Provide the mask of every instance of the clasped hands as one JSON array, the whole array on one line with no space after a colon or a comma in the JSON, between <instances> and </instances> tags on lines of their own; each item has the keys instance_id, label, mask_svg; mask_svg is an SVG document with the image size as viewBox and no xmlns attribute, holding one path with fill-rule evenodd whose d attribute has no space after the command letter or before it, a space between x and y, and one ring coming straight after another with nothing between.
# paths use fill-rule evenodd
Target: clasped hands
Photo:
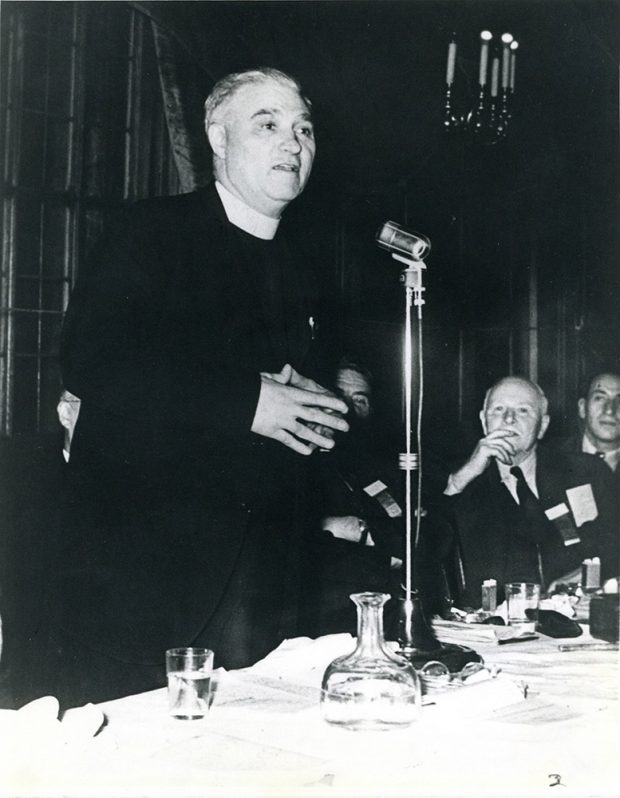
<instances>
[{"instance_id":1,"label":"clasped hands","mask_svg":"<svg viewBox=\"0 0 620 798\"><path fill-rule=\"evenodd\" d=\"M261 389L251 429L254 433L277 440L284 445L303 455L310 455L316 448L331 449L334 445L334 432L348 432L349 426L343 417L348 412L347 404L312 379L301 376L287 363L279 373L261 372Z\"/></svg>"}]
</instances>

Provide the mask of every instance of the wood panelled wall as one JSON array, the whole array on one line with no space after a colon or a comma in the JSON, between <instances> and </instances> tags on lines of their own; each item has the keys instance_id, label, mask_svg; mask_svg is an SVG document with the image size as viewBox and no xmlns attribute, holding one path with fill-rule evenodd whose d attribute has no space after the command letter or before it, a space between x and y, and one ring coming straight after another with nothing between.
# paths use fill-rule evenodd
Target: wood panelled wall
<instances>
[{"instance_id":1,"label":"wood panelled wall","mask_svg":"<svg viewBox=\"0 0 620 798\"><path fill-rule=\"evenodd\" d=\"M540 383L550 399L552 418L549 436L564 434L575 427L577 398L585 376L601 368L620 368L620 279L614 217L618 201L608 197L600 203L590 201L604 177L599 168L590 173L591 186L571 186L571 175L554 174L552 179L537 181L535 175L510 175L511 146L502 151L469 150L458 155L468 161L463 168L457 159L444 165L452 171L453 187L446 182L432 190L426 186L406 187L400 195L358 198L345 209L340 245L341 281L349 307L348 346L364 357L379 379L389 417L400 424L402 402L401 371L404 307L404 295L398 279L400 266L373 242L373 234L388 217L430 237L433 245L427 261L423 332L425 392L424 412L428 433L472 437L478 429L478 414L486 389L501 376L520 373ZM506 178L496 179L503 161Z\"/></svg>"}]
</instances>

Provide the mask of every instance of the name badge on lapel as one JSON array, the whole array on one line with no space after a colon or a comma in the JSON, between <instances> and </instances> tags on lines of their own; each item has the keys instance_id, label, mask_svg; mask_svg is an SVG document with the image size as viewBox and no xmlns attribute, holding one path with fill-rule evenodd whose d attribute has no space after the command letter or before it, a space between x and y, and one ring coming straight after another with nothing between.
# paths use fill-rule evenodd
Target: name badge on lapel
<instances>
[{"instance_id":1,"label":"name badge on lapel","mask_svg":"<svg viewBox=\"0 0 620 798\"><path fill-rule=\"evenodd\" d=\"M549 509L545 510L545 514L561 535L564 545L568 546L576 544L580 542L580 538L575 523L567 505L563 501L561 503Z\"/></svg>"},{"instance_id":2,"label":"name badge on lapel","mask_svg":"<svg viewBox=\"0 0 620 798\"><path fill-rule=\"evenodd\" d=\"M598 517L598 510L592 489L591 484L587 483L566 490L568 501L575 520L576 526L579 527L586 522L594 520Z\"/></svg>"},{"instance_id":3,"label":"name badge on lapel","mask_svg":"<svg viewBox=\"0 0 620 798\"><path fill-rule=\"evenodd\" d=\"M386 485L380 480L377 480L364 488L364 492L369 496L379 502L383 509L390 518L402 517L402 511L399 505L389 492Z\"/></svg>"}]
</instances>

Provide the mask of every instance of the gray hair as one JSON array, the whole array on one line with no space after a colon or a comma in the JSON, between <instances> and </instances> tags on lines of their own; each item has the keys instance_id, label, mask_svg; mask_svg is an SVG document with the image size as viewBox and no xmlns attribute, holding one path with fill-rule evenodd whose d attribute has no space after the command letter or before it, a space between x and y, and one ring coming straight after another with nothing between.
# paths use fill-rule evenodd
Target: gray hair
<instances>
[{"instance_id":1,"label":"gray hair","mask_svg":"<svg viewBox=\"0 0 620 798\"><path fill-rule=\"evenodd\" d=\"M537 395L540 405L541 411L541 415L548 415L549 402L542 388L536 383L524 377L517 375L510 375L500 379L488 389L485 395L483 406L483 412L486 412L489 399L493 391L501 384L509 380L518 381L527 385L534 390Z\"/></svg>"},{"instance_id":2,"label":"gray hair","mask_svg":"<svg viewBox=\"0 0 620 798\"><path fill-rule=\"evenodd\" d=\"M272 80L290 86L297 91L310 110L312 106L311 102L304 94L300 83L293 77L277 69L269 67L259 67L254 69L228 74L216 83L206 100L204 106L204 118L206 131L216 121L215 117L217 113L232 97L243 86L261 83L267 80Z\"/></svg>"}]
</instances>

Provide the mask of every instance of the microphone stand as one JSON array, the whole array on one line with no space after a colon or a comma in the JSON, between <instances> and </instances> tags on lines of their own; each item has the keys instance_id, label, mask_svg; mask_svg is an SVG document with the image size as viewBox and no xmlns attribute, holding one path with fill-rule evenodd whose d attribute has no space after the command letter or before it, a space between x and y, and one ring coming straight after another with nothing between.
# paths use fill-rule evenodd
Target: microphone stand
<instances>
[{"instance_id":1,"label":"microphone stand","mask_svg":"<svg viewBox=\"0 0 620 798\"><path fill-rule=\"evenodd\" d=\"M421 426L423 391L422 307L425 303L423 296L425 289L422 283L423 270L427 267L423 261L408 258L393 252L391 257L407 266L401 272L400 281L405 290L405 323L403 355L403 381L405 397L405 452L399 453L399 467L405 474L405 567L404 596L401 600L399 619L399 653L409 659L417 658L419 650L429 651L438 649L440 645L424 614L419 593L413 586L413 551L419 547L421 519L424 514L421 504L422 467ZM417 347L419 380L418 403L416 430L417 452L412 451L413 381L412 307L417 308L418 333ZM414 509L412 497L412 471L417 471L416 500Z\"/></svg>"},{"instance_id":2,"label":"microphone stand","mask_svg":"<svg viewBox=\"0 0 620 798\"><path fill-rule=\"evenodd\" d=\"M399 467L405 474L405 568L404 597L400 600L398 631L399 653L411 662L417 669L430 661L439 661L446 665L451 672L456 672L469 662L481 661L481 656L466 646L440 642L425 615L419 593L414 587L413 570L413 556L420 544L421 519L425 513L421 504L422 470L422 454L421 429L423 398L423 367L422 308L424 304L422 277L426 266L423 261L392 252L392 257L407 267L401 271L400 281L405 290L405 321L403 367L403 378L405 398L405 452L399 454ZM417 356L419 380L416 427L417 454L412 451L413 383L412 307L417 308L418 335L417 340ZM415 511L412 499L412 471L417 471Z\"/></svg>"}]
</instances>

